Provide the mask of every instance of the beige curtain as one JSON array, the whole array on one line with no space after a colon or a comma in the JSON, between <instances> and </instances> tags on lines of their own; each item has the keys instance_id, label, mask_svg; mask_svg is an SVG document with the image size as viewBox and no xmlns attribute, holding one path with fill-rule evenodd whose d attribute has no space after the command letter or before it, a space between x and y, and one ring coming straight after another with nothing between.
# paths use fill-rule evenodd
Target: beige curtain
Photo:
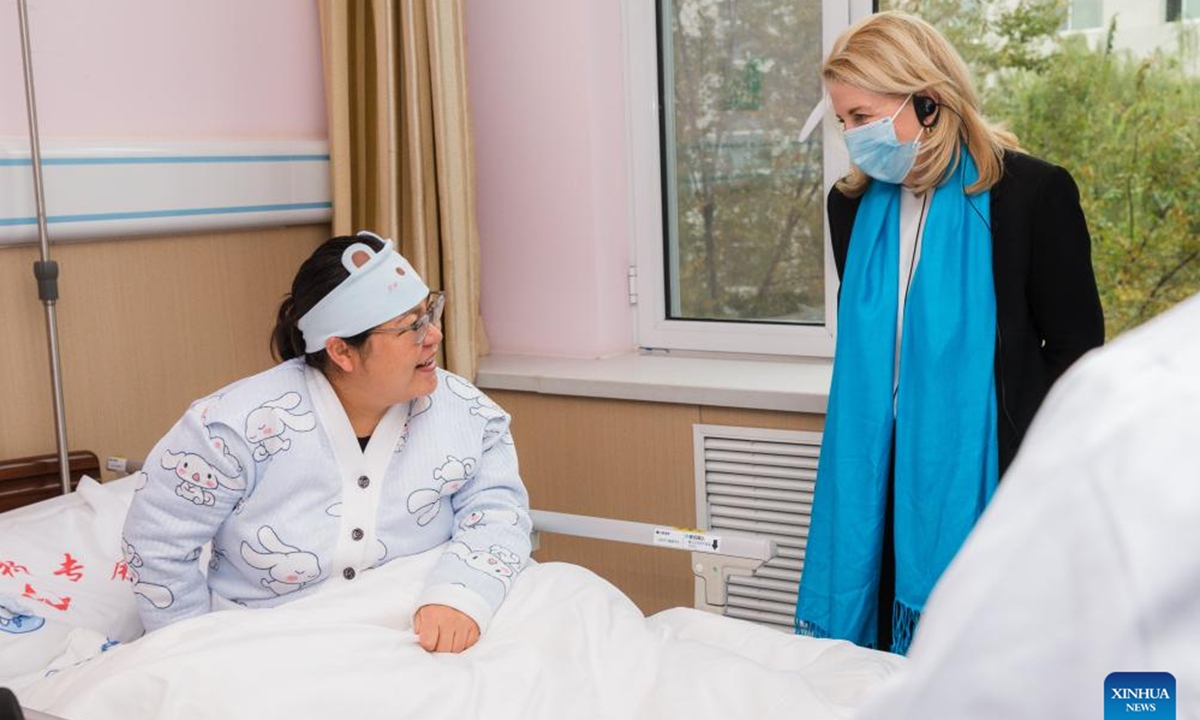
<instances>
[{"instance_id":1,"label":"beige curtain","mask_svg":"<svg viewBox=\"0 0 1200 720\"><path fill-rule=\"evenodd\" d=\"M333 196L333 231L340 235L366 229L394 239L400 252L407 257L432 289L446 291L444 367L473 381L478 357L486 353L486 340L479 319L479 250L475 215L473 142L470 127L466 60L464 0L319 0L330 140Z\"/></svg>"}]
</instances>

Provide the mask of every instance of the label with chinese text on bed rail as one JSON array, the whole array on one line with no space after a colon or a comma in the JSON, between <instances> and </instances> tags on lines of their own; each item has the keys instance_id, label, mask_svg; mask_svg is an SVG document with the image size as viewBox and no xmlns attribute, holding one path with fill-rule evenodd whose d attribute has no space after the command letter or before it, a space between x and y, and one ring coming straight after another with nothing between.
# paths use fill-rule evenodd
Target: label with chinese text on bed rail
<instances>
[{"instance_id":1,"label":"label with chinese text on bed rail","mask_svg":"<svg viewBox=\"0 0 1200 720\"><path fill-rule=\"evenodd\" d=\"M654 527L654 545L676 548L691 551L707 552L712 553L719 552L721 540L720 536L709 534L697 529Z\"/></svg>"}]
</instances>

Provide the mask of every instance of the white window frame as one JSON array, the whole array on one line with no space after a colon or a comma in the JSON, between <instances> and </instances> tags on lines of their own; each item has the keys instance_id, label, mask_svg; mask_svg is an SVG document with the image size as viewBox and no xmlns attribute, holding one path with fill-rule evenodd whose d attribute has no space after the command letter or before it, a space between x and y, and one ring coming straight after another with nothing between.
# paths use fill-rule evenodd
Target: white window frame
<instances>
[{"instance_id":1,"label":"white window frame","mask_svg":"<svg viewBox=\"0 0 1200 720\"><path fill-rule=\"evenodd\" d=\"M830 243L827 218L825 224L825 324L801 326L743 322L715 322L667 319L664 261L662 165L660 147L656 0L622 0L629 158L632 253L636 270L631 269L631 301L636 299L636 323L637 345L644 348L748 354L832 357L835 342L838 281ZM828 54L837 36L854 22L873 13L873 0L822 0L822 58ZM849 170L848 159L838 131L827 115L821 124L824 152L824 187L828 189Z\"/></svg>"}]
</instances>

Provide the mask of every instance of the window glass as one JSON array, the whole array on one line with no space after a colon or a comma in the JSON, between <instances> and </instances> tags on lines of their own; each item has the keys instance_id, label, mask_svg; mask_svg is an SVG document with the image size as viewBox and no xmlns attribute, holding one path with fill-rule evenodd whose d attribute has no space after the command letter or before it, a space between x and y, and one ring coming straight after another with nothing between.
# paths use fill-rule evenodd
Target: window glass
<instances>
[{"instance_id":1,"label":"window glass","mask_svg":"<svg viewBox=\"0 0 1200 720\"><path fill-rule=\"evenodd\" d=\"M1102 4L1100 0L1071 0L1069 6L1069 13L1067 25L1068 29L1078 30L1096 28L1102 26Z\"/></svg>"},{"instance_id":2,"label":"window glass","mask_svg":"<svg viewBox=\"0 0 1200 720\"><path fill-rule=\"evenodd\" d=\"M822 3L787 0L661 0L660 5L660 48L663 139L666 315L670 319L822 324L825 320L823 149L819 130L803 143L798 136L821 95L819 76L822 48Z\"/></svg>"}]
</instances>

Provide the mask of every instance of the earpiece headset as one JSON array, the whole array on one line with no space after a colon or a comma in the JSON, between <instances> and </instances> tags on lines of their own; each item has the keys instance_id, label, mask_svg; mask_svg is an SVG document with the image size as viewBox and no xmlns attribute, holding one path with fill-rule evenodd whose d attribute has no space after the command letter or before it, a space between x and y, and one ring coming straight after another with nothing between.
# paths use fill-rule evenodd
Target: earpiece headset
<instances>
[{"instance_id":1,"label":"earpiece headset","mask_svg":"<svg viewBox=\"0 0 1200 720\"><path fill-rule=\"evenodd\" d=\"M915 94L912 100L913 110L919 124L925 128L932 128L937 124L939 117L939 109L944 107L962 119L962 115L951 107L941 104L931 96ZM982 214L968 196L967 202L991 233L991 224L984 219ZM963 189L965 196L965 178Z\"/></svg>"},{"instance_id":2,"label":"earpiece headset","mask_svg":"<svg viewBox=\"0 0 1200 720\"><path fill-rule=\"evenodd\" d=\"M937 114L940 104L930 96L922 95L914 95L913 100L913 106L914 112L919 123L923 127L930 128L937 124L938 116Z\"/></svg>"}]
</instances>

